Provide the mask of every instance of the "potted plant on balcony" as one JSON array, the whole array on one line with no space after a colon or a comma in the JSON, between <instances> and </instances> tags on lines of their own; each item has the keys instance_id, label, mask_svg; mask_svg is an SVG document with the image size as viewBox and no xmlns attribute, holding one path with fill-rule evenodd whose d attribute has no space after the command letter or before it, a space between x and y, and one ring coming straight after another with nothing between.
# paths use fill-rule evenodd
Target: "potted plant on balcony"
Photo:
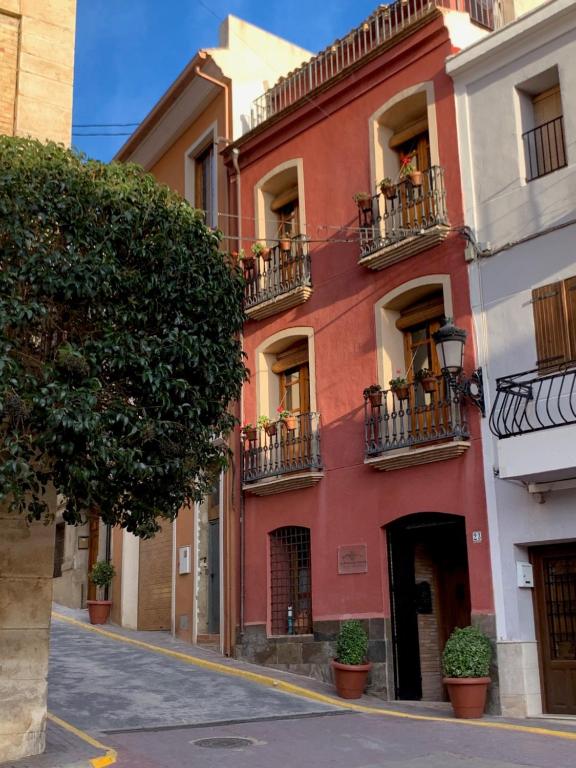
<instances>
[{"instance_id":1,"label":"potted plant on balcony","mask_svg":"<svg viewBox=\"0 0 576 768\"><path fill-rule=\"evenodd\" d=\"M277 409L279 421L285 425L286 429L292 431L296 429L297 423L297 417L289 411L284 409L281 406Z\"/></svg>"},{"instance_id":2,"label":"potted plant on balcony","mask_svg":"<svg viewBox=\"0 0 576 768\"><path fill-rule=\"evenodd\" d=\"M383 196L387 199L392 200L397 197L397 192L396 185L390 177L386 177L380 181L378 185Z\"/></svg>"},{"instance_id":3,"label":"potted plant on balcony","mask_svg":"<svg viewBox=\"0 0 576 768\"><path fill-rule=\"evenodd\" d=\"M356 699L361 697L365 690L368 673L373 665L367 661L368 637L360 622L356 618L342 622L337 639L336 657L332 662L336 689L339 696L346 699Z\"/></svg>"},{"instance_id":4,"label":"potted plant on balcony","mask_svg":"<svg viewBox=\"0 0 576 768\"><path fill-rule=\"evenodd\" d=\"M106 561L98 561L93 566L89 574L90 581L96 586L98 595L101 599L104 590L109 587L115 574L115 570L113 565ZM90 624L105 624L108 620L110 613L112 603L110 600L99 599L95 600L87 600Z\"/></svg>"},{"instance_id":5,"label":"potted plant on balcony","mask_svg":"<svg viewBox=\"0 0 576 768\"><path fill-rule=\"evenodd\" d=\"M489 671L492 654L491 640L475 627L469 626L464 628L456 628L446 643L442 656L443 682L447 687L455 717L467 719L481 717L484 711L488 686L490 682Z\"/></svg>"},{"instance_id":6,"label":"potted plant on balcony","mask_svg":"<svg viewBox=\"0 0 576 768\"><path fill-rule=\"evenodd\" d=\"M415 373L415 378L421 385L425 393L433 393L436 389L437 381L433 371L427 368L423 368Z\"/></svg>"},{"instance_id":7,"label":"potted plant on balcony","mask_svg":"<svg viewBox=\"0 0 576 768\"><path fill-rule=\"evenodd\" d=\"M395 394L399 401L403 401L408 399L409 391L408 382L406 378L400 374L400 370L396 370L397 376L389 381L390 387Z\"/></svg>"},{"instance_id":8,"label":"potted plant on balcony","mask_svg":"<svg viewBox=\"0 0 576 768\"><path fill-rule=\"evenodd\" d=\"M364 390L363 394L365 398L369 400L372 407L375 408L381 406L383 394L380 385L376 384L372 384Z\"/></svg>"},{"instance_id":9,"label":"potted plant on balcony","mask_svg":"<svg viewBox=\"0 0 576 768\"><path fill-rule=\"evenodd\" d=\"M372 203L372 195L367 192L358 192L353 195L353 199L356 204L360 210L366 210L371 209Z\"/></svg>"},{"instance_id":10,"label":"potted plant on balcony","mask_svg":"<svg viewBox=\"0 0 576 768\"><path fill-rule=\"evenodd\" d=\"M265 262L269 262L271 258L271 253L270 249L264 243L260 242L256 242L251 246L251 251L255 258L261 257Z\"/></svg>"},{"instance_id":11,"label":"potted plant on balcony","mask_svg":"<svg viewBox=\"0 0 576 768\"><path fill-rule=\"evenodd\" d=\"M275 436L277 432L277 422L273 421L267 416L262 415L258 417L257 426L265 431L268 436L271 437Z\"/></svg>"},{"instance_id":12,"label":"potted plant on balcony","mask_svg":"<svg viewBox=\"0 0 576 768\"><path fill-rule=\"evenodd\" d=\"M281 237L279 240L279 248L281 252L287 253L291 251L292 241L290 237Z\"/></svg>"},{"instance_id":13,"label":"potted plant on balcony","mask_svg":"<svg viewBox=\"0 0 576 768\"><path fill-rule=\"evenodd\" d=\"M422 187L422 172L418 170L414 161L414 155L404 155L401 160L401 165L399 174L401 179L408 179L413 187Z\"/></svg>"},{"instance_id":14,"label":"potted plant on balcony","mask_svg":"<svg viewBox=\"0 0 576 768\"><path fill-rule=\"evenodd\" d=\"M245 439L251 442L255 442L257 439L257 427L253 424L248 422L243 425L242 429L242 433Z\"/></svg>"}]
</instances>

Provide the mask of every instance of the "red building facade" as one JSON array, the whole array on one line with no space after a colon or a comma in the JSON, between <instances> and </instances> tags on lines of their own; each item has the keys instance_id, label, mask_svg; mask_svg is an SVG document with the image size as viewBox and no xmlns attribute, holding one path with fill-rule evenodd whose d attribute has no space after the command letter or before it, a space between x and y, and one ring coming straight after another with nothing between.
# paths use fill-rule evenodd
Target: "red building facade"
<instances>
[{"instance_id":1,"label":"red building facade","mask_svg":"<svg viewBox=\"0 0 576 768\"><path fill-rule=\"evenodd\" d=\"M453 628L475 622L493 635L493 608L478 410L454 393L441 371L432 336L447 316L468 332L463 369L468 373L475 368L462 215L454 99L451 82L445 71L446 57L485 32L463 13L399 2L379 10L362 25L274 87L255 106L255 127L227 151L231 198L238 200L236 212L247 286L244 346L251 375L242 400L243 421L262 426L255 433L245 430L238 443L243 495L239 656L329 680L333 643L341 621L352 617L364 620L370 638L371 688L387 698L442 700L440 660L443 645ZM378 189L385 177L390 188Z\"/></svg>"}]
</instances>

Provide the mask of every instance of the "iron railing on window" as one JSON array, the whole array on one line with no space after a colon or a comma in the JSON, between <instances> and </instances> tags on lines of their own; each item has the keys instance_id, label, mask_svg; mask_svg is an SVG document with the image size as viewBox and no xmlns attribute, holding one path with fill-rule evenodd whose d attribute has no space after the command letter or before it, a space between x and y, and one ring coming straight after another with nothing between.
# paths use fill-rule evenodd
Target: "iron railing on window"
<instances>
[{"instance_id":1,"label":"iron railing on window","mask_svg":"<svg viewBox=\"0 0 576 768\"><path fill-rule=\"evenodd\" d=\"M310 529L298 526L287 526L270 532L270 574L271 596L270 606L271 616L271 635L297 635L313 633L312 616L312 601Z\"/></svg>"},{"instance_id":2,"label":"iron railing on window","mask_svg":"<svg viewBox=\"0 0 576 768\"><path fill-rule=\"evenodd\" d=\"M361 253L361 258L415 235L422 233L435 226L448 224L444 178L444 169L439 166L433 166L422 173L422 185L416 186L407 178L394 185L389 197L385 193L375 195L358 209Z\"/></svg>"},{"instance_id":3,"label":"iron railing on window","mask_svg":"<svg viewBox=\"0 0 576 768\"><path fill-rule=\"evenodd\" d=\"M243 471L242 475L244 484L268 478L306 470L320 470L322 466L320 447L320 415L316 413L302 413L295 417L296 423L294 429L288 429L286 422L280 421L276 423L276 431L272 434L264 430L257 430L254 440L245 439L242 454Z\"/></svg>"},{"instance_id":4,"label":"iron railing on window","mask_svg":"<svg viewBox=\"0 0 576 768\"><path fill-rule=\"evenodd\" d=\"M526 163L526 180L530 181L541 177L557 170L567 165L564 136L563 115L522 134Z\"/></svg>"},{"instance_id":5,"label":"iron railing on window","mask_svg":"<svg viewBox=\"0 0 576 768\"><path fill-rule=\"evenodd\" d=\"M472 21L491 30L501 22L495 11L495 0L397 0L386 5L382 4L372 15L342 39L335 42L310 60L280 79L276 84L252 103L252 129L258 125L303 98L383 44L438 7L468 12Z\"/></svg>"},{"instance_id":6,"label":"iron railing on window","mask_svg":"<svg viewBox=\"0 0 576 768\"><path fill-rule=\"evenodd\" d=\"M576 366L576 360L559 371L539 376L537 369L496 379L496 395L490 416L490 428L494 435L502 439L542 430L576 423L576 368L567 366Z\"/></svg>"},{"instance_id":7,"label":"iron railing on window","mask_svg":"<svg viewBox=\"0 0 576 768\"><path fill-rule=\"evenodd\" d=\"M290 247L286 250L282 248L283 241L269 249L268 257L257 256L250 262L245 262L244 271L246 283L245 288L245 308L249 308L282 295L300 286L311 286L311 275L309 246L305 236L297 236L285 241Z\"/></svg>"},{"instance_id":8,"label":"iron railing on window","mask_svg":"<svg viewBox=\"0 0 576 768\"><path fill-rule=\"evenodd\" d=\"M373 457L387 451L415 447L446 440L467 439L469 435L468 426L464 416L459 397L451 394L446 380L440 376L435 378L435 383L427 386L433 390L426 393L420 381L409 384L402 390L381 390L380 397L365 395L365 452L367 457Z\"/></svg>"}]
</instances>

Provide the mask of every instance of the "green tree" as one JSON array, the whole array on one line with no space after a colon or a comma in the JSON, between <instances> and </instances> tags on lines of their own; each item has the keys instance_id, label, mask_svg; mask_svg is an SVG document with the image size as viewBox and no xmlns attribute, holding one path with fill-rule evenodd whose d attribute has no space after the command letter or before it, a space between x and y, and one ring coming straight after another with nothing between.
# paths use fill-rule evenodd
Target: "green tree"
<instances>
[{"instance_id":1,"label":"green tree","mask_svg":"<svg viewBox=\"0 0 576 768\"><path fill-rule=\"evenodd\" d=\"M200 213L136 165L101 164L54 144L0 136L0 500L33 519L51 518L45 494L50 483L66 498L65 521L76 524L90 507L97 506L104 522L121 526L144 538L158 530L157 518L173 519L183 503L202 498L227 460L226 448L213 438L228 433L235 423L228 404L238 396L246 374L238 335L242 326L243 277L219 249L219 236L204 225Z\"/></svg>"}]
</instances>

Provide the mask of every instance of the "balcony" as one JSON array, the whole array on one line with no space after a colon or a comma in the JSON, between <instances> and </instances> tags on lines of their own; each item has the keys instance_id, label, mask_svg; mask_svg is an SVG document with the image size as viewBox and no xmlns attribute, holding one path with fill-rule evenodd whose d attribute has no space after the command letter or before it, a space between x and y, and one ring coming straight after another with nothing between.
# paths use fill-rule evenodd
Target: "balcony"
<instances>
[{"instance_id":1,"label":"balcony","mask_svg":"<svg viewBox=\"0 0 576 768\"><path fill-rule=\"evenodd\" d=\"M438 166L433 166L422 174L422 184L416 187L407 179L400 181L393 189L394 197L378 194L358 207L358 223L360 234L360 253L359 264L373 270L381 270L391 265L434 247L446 239L449 232L444 184L444 169Z\"/></svg>"},{"instance_id":2,"label":"balcony","mask_svg":"<svg viewBox=\"0 0 576 768\"><path fill-rule=\"evenodd\" d=\"M522 134L527 169L526 180L528 182L553 172L567 165L564 136L563 115Z\"/></svg>"},{"instance_id":3,"label":"balcony","mask_svg":"<svg viewBox=\"0 0 576 768\"><path fill-rule=\"evenodd\" d=\"M403 390L382 390L379 395L371 396L366 392L364 399L365 444L365 464L382 471L388 471L458 457L470 448L468 428L458 396L449 396L447 385L443 377L436 377L435 382L427 381L425 385L419 382L408 384Z\"/></svg>"},{"instance_id":4,"label":"balcony","mask_svg":"<svg viewBox=\"0 0 576 768\"><path fill-rule=\"evenodd\" d=\"M250 319L262 319L305 302L312 293L310 259L308 242L303 235L279 243L270 249L266 257L258 256L250 262L245 262L245 312Z\"/></svg>"},{"instance_id":5,"label":"balcony","mask_svg":"<svg viewBox=\"0 0 576 768\"><path fill-rule=\"evenodd\" d=\"M568 366L559 371L538 375L538 369L499 378L496 382L496 395L490 416L490 429L498 439L499 477L536 482L556 481L572 479L576 474L576 368Z\"/></svg>"},{"instance_id":6,"label":"balcony","mask_svg":"<svg viewBox=\"0 0 576 768\"><path fill-rule=\"evenodd\" d=\"M494 0L398 0L386 5L381 5L374 13L342 39L338 40L285 77L280 78L276 84L253 102L251 119L253 128L298 102L308 100L311 93L345 71L352 68L379 48L390 47L410 27L441 8L463 11L469 13L471 21L490 30L502 24L499 15L495 13Z\"/></svg>"},{"instance_id":7,"label":"balcony","mask_svg":"<svg viewBox=\"0 0 576 768\"><path fill-rule=\"evenodd\" d=\"M304 413L295 417L296 424L294 429L288 429L285 422L276 422L274 434L269 434L270 430L257 430L254 440L245 440L242 452L242 470L243 490L254 495L263 496L312 486L323 478L320 448L320 416L316 413Z\"/></svg>"}]
</instances>

